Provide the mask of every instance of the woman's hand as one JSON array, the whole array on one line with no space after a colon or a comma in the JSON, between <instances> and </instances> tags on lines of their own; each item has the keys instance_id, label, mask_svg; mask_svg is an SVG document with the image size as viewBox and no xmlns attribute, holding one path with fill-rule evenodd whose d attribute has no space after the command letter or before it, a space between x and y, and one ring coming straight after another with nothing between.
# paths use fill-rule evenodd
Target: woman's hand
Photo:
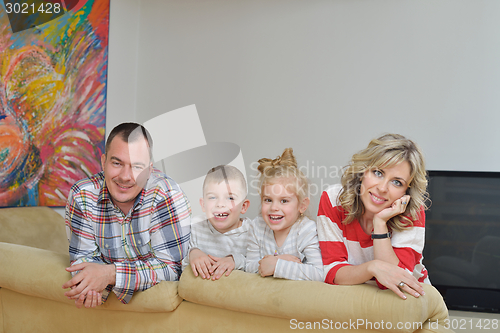
<instances>
[{"instance_id":1,"label":"woman's hand","mask_svg":"<svg viewBox=\"0 0 500 333\"><path fill-rule=\"evenodd\" d=\"M376 214L373 221L375 228L375 223L378 222L376 221L385 223L393 217L404 213L409 202L411 198L409 195L405 195L399 199L395 200L391 206L382 210L382 211Z\"/></svg>"},{"instance_id":2,"label":"woman's hand","mask_svg":"<svg viewBox=\"0 0 500 333\"><path fill-rule=\"evenodd\" d=\"M425 294L421 285L415 277L399 266L379 260L372 260L368 268L371 274L376 278L378 282L394 292L403 299L407 298L403 292L403 291L415 297L418 297Z\"/></svg>"}]
</instances>

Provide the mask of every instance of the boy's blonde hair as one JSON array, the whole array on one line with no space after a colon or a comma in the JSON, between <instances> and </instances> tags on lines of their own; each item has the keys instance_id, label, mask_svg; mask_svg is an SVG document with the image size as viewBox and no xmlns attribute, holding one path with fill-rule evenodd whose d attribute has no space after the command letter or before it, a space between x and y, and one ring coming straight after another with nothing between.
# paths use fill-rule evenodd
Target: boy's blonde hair
<instances>
[{"instance_id":1,"label":"boy's blonde hair","mask_svg":"<svg viewBox=\"0 0 500 333\"><path fill-rule=\"evenodd\" d=\"M203 193L205 193L205 189L208 183L214 183L218 184L224 182L234 181L240 184L241 188L243 191L243 200L247 194L247 186L245 178L240 170L233 166L227 165L219 165L209 170L204 180L203 187Z\"/></svg>"},{"instance_id":2,"label":"boy's blonde hair","mask_svg":"<svg viewBox=\"0 0 500 333\"><path fill-rule=\"evenodd\" d=\"M425 163L423 155L419 147L412 141L399 134L387 134L375 139L373 139L366 148L353 155L350 163L346 167L341 179L342 190L337 202L348 212L346 219L342 222L345 224L351 223L354 219L358 219L364 214L365 208L360 198L360 190L362 178L367 170L389 168L406 160L410 166L410 176L407 193L411 198L409 203L405 211L402 215L395 216L388 221L388 226L392 229L401 230L406 227L410 227L413 225L412 221L408 216L415 220L419 211L426 208L426 202L428 195L426 190L427 186Z\"/></svg>"},{"instance_id":3,"label":"boy's blonde hair","mask_svg":"<svg viewBox=\"0 0 500 333\"><path fill-rule=\"evenodd\" d=\"M288 190L288 185L297 196L300 203L303 199L309 197L309 183L307 177L298 169L296 159L293 153L293 148L286 148L282 154L273 160L267 158L263 158L258 161L259 165L257 170L261 173L260 180L260 186L259 193L262 198L262 190L265 185L272 185L281 182L281 180L294 178L294 180L285 185Z\"/></svg>"}]
</instances>

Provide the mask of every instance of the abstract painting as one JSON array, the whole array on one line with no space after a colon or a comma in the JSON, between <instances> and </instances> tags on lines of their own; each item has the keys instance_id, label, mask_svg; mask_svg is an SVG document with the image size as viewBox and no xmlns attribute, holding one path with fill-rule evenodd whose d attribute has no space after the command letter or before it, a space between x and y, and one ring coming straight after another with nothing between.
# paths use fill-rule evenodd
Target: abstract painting
<instances>
[{"instance_id":1,"label":"abstract painting","mask_svg":"<svg viewBox=\"0 0 500 333\"><path fill-rule=\"evenodd\" d=\"M13 7L5 0L0 8L0 206L64 206L70 188L76 181L100 171L100 157L104 149L107 73L109 22L109 0L72 1L68 6L69 1L46 1L54 4L58 3L64 11L47 22L25 19L31 25L24 27L18 23L24 19L18 15L17 22L13 21L12 13ZM38 3L28 8L38 9Z\"/></svg>"}]
</instances>

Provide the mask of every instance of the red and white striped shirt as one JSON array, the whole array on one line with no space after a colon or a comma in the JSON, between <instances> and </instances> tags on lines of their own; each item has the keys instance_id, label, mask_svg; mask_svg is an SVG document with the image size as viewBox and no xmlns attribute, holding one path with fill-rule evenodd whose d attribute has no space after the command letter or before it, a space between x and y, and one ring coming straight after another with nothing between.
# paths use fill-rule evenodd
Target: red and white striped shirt
<instances>
[{"instance_id":1,"label":"red and white striped shirt","mask_svg":"<svg viewBox=\"0 0 500 333\"><path fill-rule=\"evenodd\" d=\"M333 185L323 192L320 200L317 223L319 242L323 260L325 279L326 283L334 284L334 280L337 272L341 267L348 265L357 265L374 260L373 241L370 235L365 234L357 219L346 225L341 222L346 218L347 213L341 206L337 206L337 198L342 187L338 185ZM418 215L417 220L413 221L413 226L401 231L393 230L391 241L394 251L399 260L398 266L406 270L415 277L418 281L430 284L427 271L422 262L423 258L422 254L425 240L425 215L422 209ZM377 282L379 288L386 288Z\"/></svg>"}]
</instances>

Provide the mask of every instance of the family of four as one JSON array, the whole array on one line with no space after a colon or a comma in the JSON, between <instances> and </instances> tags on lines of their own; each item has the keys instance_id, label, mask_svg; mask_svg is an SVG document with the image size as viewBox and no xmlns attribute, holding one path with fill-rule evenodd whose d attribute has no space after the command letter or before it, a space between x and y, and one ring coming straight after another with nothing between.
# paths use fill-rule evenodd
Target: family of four
<instances>
[{"instance_id":1,"label":"family of four","mask_svg":"<svg viewBox=\"0 0 500 333\"><path fill-rule=\"evenodd\" d=\"M142 125L124 122L113 129L106 141L105 152L101 157L102 172L77 182L70 191L65 214L71 264L67 269L73 277L63 285L67 297L74 300L77 307L96 307L103 303L112 291L123 304L129 302L135 291L145 290L164 280L171 281L178 280L183 269L191 269L196 277L215 280L228 275L235 269L283 279L324 281L331 284L348 284L375 283L381 288L388 288L405 300L407 294L417 297L425 293L420 283L430 283L421 259L425 238L425 203L427 182L423 156L417 145L400 135L388 134L371 141L367 148L355 154L344 171L340 185L331 186L322 194L316 222L307 216L310 201L308 180L298 168L292 149L285 149L282 155L273 160L265 158L259 160L261 209L258 217L253 220L240 217L248 210L247 185L243 174L235 167L223 165L212 168L206 175L200 204L208 219L191 225L189 201L175 181L152 167L152 138Z\"/></svg>"}]
</instances>

